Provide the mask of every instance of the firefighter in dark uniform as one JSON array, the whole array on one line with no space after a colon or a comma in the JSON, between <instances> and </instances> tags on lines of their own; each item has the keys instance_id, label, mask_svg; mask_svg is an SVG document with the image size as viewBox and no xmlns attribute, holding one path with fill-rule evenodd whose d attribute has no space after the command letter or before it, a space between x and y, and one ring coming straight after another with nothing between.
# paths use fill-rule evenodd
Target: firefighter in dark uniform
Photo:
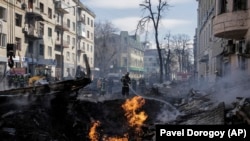
<instances>
[{"instance_id":1,"label":"firefighter in dark uniform","mask_svg":"<svg viewBox=\"0 0 250 141\"><path fill-rule=\"evenodd\" d=\"M125 76L124 75L121 79L122 85L122 95L125 97L129 96L129 84L131 84L131 80L129 76L129 73L126 73Z\"/></svg>"}]
</instances>

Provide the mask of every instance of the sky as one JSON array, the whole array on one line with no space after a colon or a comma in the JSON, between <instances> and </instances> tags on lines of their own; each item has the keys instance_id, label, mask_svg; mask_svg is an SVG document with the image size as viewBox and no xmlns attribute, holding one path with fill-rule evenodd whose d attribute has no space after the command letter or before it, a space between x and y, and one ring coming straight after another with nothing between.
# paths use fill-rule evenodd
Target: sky
<instances>
[{"instance_id":1,"label":"sky","mask_svg":"<svg viewBox=\"0 0 250 141\"><path fill-rule=\"evenodd\" d=\"M135 35L136 26L138 22L145 14L143 15L142 7L138 5L145 0L81 0L82 3L88 7L91 11L95 13L96 17L95 18L95 22L103 22L108 21L112 23L115 27L119 29L119 31L128 31L130 35ZM187 34L192 41L195 34L195 29L197 26L197 12L198 2L195 0L168 0L170 6L164 14L160 24L159 42L164 41L164 37L169 33L172 35L183 34ZM148 31L147 41L150 41L154 42L154 33L151 26L149 24ZM147 40L145 34L140 34L141 41ZM157 3L158 0L152 0L152 3Z\"/></svg>"}]
</instances>

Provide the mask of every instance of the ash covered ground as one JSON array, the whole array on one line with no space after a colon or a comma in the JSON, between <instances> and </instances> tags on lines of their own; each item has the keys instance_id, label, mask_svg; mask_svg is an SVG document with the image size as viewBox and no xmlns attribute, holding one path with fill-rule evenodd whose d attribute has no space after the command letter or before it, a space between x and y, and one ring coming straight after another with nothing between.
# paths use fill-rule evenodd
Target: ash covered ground
<instances>
[{"instance_id":1,"label":"ash covered ground","mask_svg":"<svg viewBox=\"0 0 250 141\"><path fill-rule=\"evenodd\" d=\"M162 84L157 86L156 89L148 89L142 94L131 89L131 94L127 99L121 96L120 91L102 96L99 95L85 87L76 97L76 93L53 93L42 95L28 95L18 96L0 97L0 138L4 141L58 141L85 141L98 139L99 140L111 141L120 138L127 140L154 140L154 124L172 124L176 125L181 124L190 125L208 124L212 125L239 124L249 124L250 122L248 115L249 107L249 99L241 96L239 93L228 96L230 89L216 89L216 87L200 90L189 86L187 82L180 85L172 84ZM142 130L138 134L137 127L131 127L127 114L122 106L126 101L138 96L145 100L142 105L132 112L137 113L144 112L146 117L138 127ZM93 125L97 121L100 123L95 128L95 132L94 137L90 135ZM235 118L238 112L241 116L240 120ZM230 92L239 91L235 88ZM223 94L221 97L219 93ZM113 137L112 139L106 137ZM241 108L236 108L240 106Z\"/></svg>"}]
</instances>

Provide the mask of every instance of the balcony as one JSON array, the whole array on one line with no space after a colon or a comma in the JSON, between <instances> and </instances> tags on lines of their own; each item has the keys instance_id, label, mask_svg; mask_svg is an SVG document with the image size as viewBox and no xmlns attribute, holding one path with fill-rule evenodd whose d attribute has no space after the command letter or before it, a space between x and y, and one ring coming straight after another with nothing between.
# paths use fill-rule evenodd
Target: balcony
<instances>
[{"instance_id":1,"label":"balcony","mask_svg":"<svg viewBox=\"0 0 250 141\"><path fill-rule=\"evenodd\" d=\"M27 8L26 13L26 17L29 18L36 19L34 20L40 21L44 21L42 14L40 10L40 8L36 7L34 8Z\"/></svg>"},{"instance_id":2,"label":"balcony","mask_svg":"<svg viewBox=\"0 0 250 141\"><path fill-rule=\"evenodd\" d=\"M56 24L55 28L61 30L65 31L69 31L69 29L66 22L65 23L64 21L62 26L61 23L56 23Z\"/></svg>"},{"instance_id":3,"label":"balcony","mask_svg":"<svg viewBox=\"0 0 250 141\"><path fill-rule=\"evenodd\" d=\"M243 38L246 34L248 29L247 23L248 15L247 11L235 11L233 12L225 13L215 16L214 20L213 21L213 30L214 36L222 38L231 39L239 39Z\"/></svg>"},{"instance_id":4,"label":"balcony","mask_svg":"<svg viewBox=\"0 0 250 141\"><path fill-rule=\"evenodd\" d=\"M59 11L60 12L64 13L65 14L71 12L69 10L69 6L70 5L66 4L67 3L61 0L56 0L55 3L55 9Z\"/></svg>"},{"instance_id":5,"label":"balcony","mask_svg":"<svg viewBox=\"0 0 250 141\"><path fill-rule=\"evenodd\" d=\"M42 39L43 37L43 33L42 33L38 30L32 26L28 27L30 26L26 25L25 26L23 29L23 33L24 33L26 37L33 39Z\"/></svg>"},{"instance_id":6,"label":"balcony","mask_svg":"<svg viewBox=\"0 0 250 141\"><path fill-rule=\"evenodd\" d=\"M80 22L84 24L85 22L84 16L79 16L78 18L78 22Z\"/></svg>"},{"instance_id":7,"label":"balcony","mask_svg":"<svg viewBox=\"0 0 250 141\"><path fill-rule=\"evenodd\" d=\"M77 47L78 54L79 53L85 53L85 49L82 47Z\"/></svg>"},{"instance_id":8,"label":"balcony","mask_svg":"<svg viewBox=\"0 0 250 141\"><path fill-rule=\"evenodd\" d=\"M62 45L63 47L64 48L69 48L69 44L68 41L64 40L63 41L63 46L61 43L61 40L59 39L57 39L55 43L56 46L60 46Z\"/></svg>"},{"instance_id":9,"label":"balcony","mask_svg":"<svg viewBox=\"0 0 250 141\"><path fill-rule=\"evenodd\" d=\"M85 38L86 37L85 26L82 22L78 22L77 33L78 37L81 38Z\"/></svg>"}]
</instances>

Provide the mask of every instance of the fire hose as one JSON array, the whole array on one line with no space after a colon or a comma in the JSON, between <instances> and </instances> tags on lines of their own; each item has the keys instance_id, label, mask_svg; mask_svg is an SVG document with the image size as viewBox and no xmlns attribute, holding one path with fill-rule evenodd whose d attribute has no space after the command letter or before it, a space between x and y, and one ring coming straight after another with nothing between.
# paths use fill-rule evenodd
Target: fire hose
<instances>
[{"instance_id":1,"label":"fire hose","mask_svg":"<svg viewBox=\"0 0 250 141\"><path fill-rule=\"evenodd\" d=\"M132 88L130 84L129 83L129 87L131 91L132 91L134 95L139 96L145 99L154 100L161 102L168 105L169 106L175 109L175 110L177 109L168 102L162 99L161 99L154 97L147 96L139 94Z\"/></svg>"}]
</instances>

